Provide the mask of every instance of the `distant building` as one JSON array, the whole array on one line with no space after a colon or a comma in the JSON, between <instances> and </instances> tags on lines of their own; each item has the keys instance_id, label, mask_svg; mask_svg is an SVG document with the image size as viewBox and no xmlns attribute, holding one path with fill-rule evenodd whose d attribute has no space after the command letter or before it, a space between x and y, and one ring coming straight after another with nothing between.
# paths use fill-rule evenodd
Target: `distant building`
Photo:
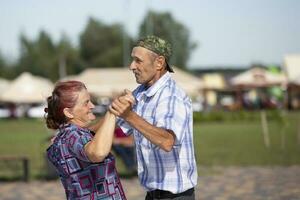
<instances>
[{"instance_id":1,"label":"distant building","mask_svg":"<svg viewBox=\"0 0 300 200\"><path fill-rule=\"evenodd\" d=\"M300 109L300 54L293 54L291 55L286 55L284 58L284 70L287 76L288 81L287 90L287 107L290 109Z\"/></svg>"}]
</instances>

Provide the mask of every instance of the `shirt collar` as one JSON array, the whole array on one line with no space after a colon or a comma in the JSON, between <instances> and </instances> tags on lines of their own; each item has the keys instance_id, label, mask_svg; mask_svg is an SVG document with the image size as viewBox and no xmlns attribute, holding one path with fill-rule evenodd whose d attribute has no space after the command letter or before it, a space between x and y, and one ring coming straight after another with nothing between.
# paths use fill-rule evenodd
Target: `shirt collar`
<instances>
[{"instance_id":1,"label":"shirt collar","mask_svg":"<svg viewBox=\"0 0 300 200\"><path fill-rule=\"evenodd\" d=\"M87 131L92 132L87 128L78 126L78 125L71 123L63 123L65 124L61 124L59 127L59 129L72 129L70 130L74 129L78 129L83 131Z\"/></svg>"},{"instance_id":2,"label":"shirt collar","mask_svg":"<svg viewBox=\"0 0 300 200\"><path fill-rule=\"evenodd\" d=\"M147 96L148 97L150 97L154 95L160 88L164 86L167 81L171 78L171 76L169 72L166 72L163 76L158 79L151 87L147 88L143 85L142 84L142 89L141 94L143 94ZM144 95L140 95L138 99L139 99Z\"/></svg>"}]
</instances>

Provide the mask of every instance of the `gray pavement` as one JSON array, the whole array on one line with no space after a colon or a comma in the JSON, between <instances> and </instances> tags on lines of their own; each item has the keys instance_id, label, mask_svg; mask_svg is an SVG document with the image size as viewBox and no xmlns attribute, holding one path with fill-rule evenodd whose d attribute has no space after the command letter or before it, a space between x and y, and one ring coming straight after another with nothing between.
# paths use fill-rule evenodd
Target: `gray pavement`
<instances>
[{"instance_id":1,"label":"gray pavement","mask_svg":"<svg viewBox=\"0 0 300 200\"><path fill-rule=\"evenodd\" d=\"M290 167L220 167L206 168L202 167L199 169L201 173L199 177L198 184L196 188L196 199L199 200L300 200L300 166L292 166ZM65 199L64 191L59 181L32 181L28 183L20 182L0 182L0 200L58 200ZM137 178L133 178L131 179L122 179L122 183L127 196L128 200L144 200L145 192L140 185Z\"/></svg>"}]
</instances>

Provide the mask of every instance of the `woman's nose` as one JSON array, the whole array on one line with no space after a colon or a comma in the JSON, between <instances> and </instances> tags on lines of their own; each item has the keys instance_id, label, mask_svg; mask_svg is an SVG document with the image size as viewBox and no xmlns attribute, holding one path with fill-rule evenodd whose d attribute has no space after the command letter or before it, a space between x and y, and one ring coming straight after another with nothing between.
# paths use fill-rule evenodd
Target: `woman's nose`
<instances>
[{"instance_id":1,"label":"woman's nose","mask_svg":"<svg viewBox=\"0 0 300 200\"><path fill-rule=\"evenodd\" d=\"M90 104L90 108L95 108L95 106L91 101Z\"/></svg>"}]
</instances>

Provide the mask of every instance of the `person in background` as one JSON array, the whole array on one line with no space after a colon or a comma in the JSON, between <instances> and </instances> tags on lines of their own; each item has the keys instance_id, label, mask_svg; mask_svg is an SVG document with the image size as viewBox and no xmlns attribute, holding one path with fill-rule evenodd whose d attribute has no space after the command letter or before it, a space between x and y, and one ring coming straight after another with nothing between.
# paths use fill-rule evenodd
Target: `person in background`
<instances>
[{"instance_id":1,"label":"person in background","mask_svg":"<svg viewBox=\"0 0 300 200\"><path fill-rule=\"evenodd\" d=\"M193 139L193 114L191 100L172 78L170 73L174 72L172 68L168 63L171 55L171 45L166 41L156 36L148 36L139 40L134 47L131 54L133 60L130 65L130 69L135 74L136 82L140 84L133 92L136 102L132 109L118 99L114 100L109 108L110 111L119 117L118 124L127 135L133 134L135 141L138 169L138 174L141 184L147 191L145 200L158 199L174 199L195 200L194 188L197 183L197 168L195 159ZM129 91L126 95L130 95Z\"/></svg>"},{"instance_id":2,"label":"person in background","mask_svg":"<svg viewBox=\"0 0 300 200\"><path fill-rule=\"evenodd\" d=\"M84 84L77 81L68 81L64 82L57 82L51 96L47 97L47 108L45 108L46 116L46 123L48 128L58 130L58 133L50 146L47 150L47 154L48 158L55 167L60 177L65 190L66 196L68 200L81 199L114 199L125 200L126 198L117 172L115 166L115 160L110 152L112 144L115 126L116 116L110 112L106 113L102 121L90 126L90 123L96 118L92 112L94 106L90 99L90 96ZM134 99L124 96L117 98L123 103L124 107L130 107L134 103Z\"/></svg>"},{"instance_id":3,"label":"person in background","mask_svg":"<svg viewBox=\"0 0 300 200\"><path fill-rule=\"evenodd\" d=\"M126 168L129 175L137 175L136 164L134 141L133 137L132 135L128 136L124 134L121 128L116 128L115 131L115 136L113 142L112 149L122 160Z\"/></svg>"}]
</instances>

